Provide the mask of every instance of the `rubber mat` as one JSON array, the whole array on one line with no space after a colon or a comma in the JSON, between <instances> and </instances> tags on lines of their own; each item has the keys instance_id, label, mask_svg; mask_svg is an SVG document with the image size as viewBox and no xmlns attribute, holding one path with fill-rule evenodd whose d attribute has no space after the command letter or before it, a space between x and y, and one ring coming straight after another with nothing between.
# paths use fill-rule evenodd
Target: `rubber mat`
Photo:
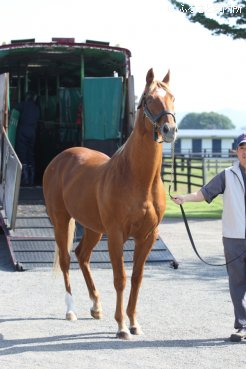
<instances>
[{"instance_id":1,"label":"rubber mat","mask_svg":"<svg viewBox=\"0 0 246 369\"><path fill-rule=\"evenodd\" d=\"M51 268L53 264L55 244L53 228L46 213L41 188L22 188L20 194L20 198L17 215L16 226L14 231L12 230L6 233L7 240L12 256L12 258L17 270L28 270L38 268ZM177 268L177 264L174 258L161 238L159 237L155 243L149 255L146 263L170 263L172 267ZM107 237L104 235L101 240L94 249L91 258L91 267L111 267L108 251L107 242ZM83 228L77 223L73 248L71 254L71 268L76 270L79 266L74 251L83 234ZM128 239L124 245L124 259L125 263L132 263L134 250L134 239Z\"/></svg>"}]
</instances>

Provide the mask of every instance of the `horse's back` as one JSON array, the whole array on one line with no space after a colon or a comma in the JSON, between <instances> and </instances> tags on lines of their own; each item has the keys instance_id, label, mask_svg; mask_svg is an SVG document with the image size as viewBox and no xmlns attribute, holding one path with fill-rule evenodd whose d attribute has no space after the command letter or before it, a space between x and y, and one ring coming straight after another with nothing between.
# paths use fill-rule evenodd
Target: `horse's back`
<instances>
[{"instance_id":1,"label":"horse's back","mask_svg":"<svg viewBox=\"0 0 246 369\"><path fill-rule=\"evenodd\" d=\"M83 147L74 147L63 151L54 158L49 164L45 170L43 178L43 185L45 189L47 187L47 183L56 181L60 181L64 174L72 171L75 172L78 170L83 170L83 167L93 167L98 166L109 160L108 156L101 152L93 150Z\"/></svg>"}]
</instances>

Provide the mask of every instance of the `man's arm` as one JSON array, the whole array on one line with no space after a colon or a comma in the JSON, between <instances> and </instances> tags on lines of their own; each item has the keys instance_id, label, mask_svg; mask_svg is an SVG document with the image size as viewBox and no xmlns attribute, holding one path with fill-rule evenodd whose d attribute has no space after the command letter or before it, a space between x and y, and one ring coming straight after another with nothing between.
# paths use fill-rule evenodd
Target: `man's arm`
<instances>
[{"instance_id":1,"label":"man's arm","mask_svg":"<svg viewBox=\"0 0 246 369\"><path fill-rule=\"evenodd\" d=\"M200 202L205 200L205 199L200 189L199 191L188 194L182 195L174 195L172 198L172 199L175 203L179 205L184 203L185 202Z\"/></svg>"},{"instance_id":2,"label":"man's arm","mask_svg":"<svg viewBox=\"0 0 246 369\"><path fill-rule=\"evenodd\" d=\"M224 170L218 174L210 180L210 182L202 187L199 191L188 194L182 195L174 195L172 199L175 203L179 205L184 203L185 202L200 202L205 200L207 203L211 203L215 197L219 194L223 194L225 189L225 170Z\"/></svg>"}]
</instances>

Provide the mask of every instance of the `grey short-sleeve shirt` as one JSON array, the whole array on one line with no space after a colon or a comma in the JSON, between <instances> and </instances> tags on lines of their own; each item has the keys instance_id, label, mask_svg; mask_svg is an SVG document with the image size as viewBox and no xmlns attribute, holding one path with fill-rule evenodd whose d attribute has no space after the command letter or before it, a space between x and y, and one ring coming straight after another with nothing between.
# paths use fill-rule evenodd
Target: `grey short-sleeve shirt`
<instances>
[{"instance_id":1,"label":"grey short-sleeve shirt","mask_svg":"<svg viewBox=\"0 0 246 369\"><path fill-rule=\"evenodd\" d=\"M211 203L215 197L216 197L220 194L223 194L225 189L225 170L224 170L211 179L211 181L204 185L201 189L201 191L205 199L208 203ZM244 169L240 164L239 166L244 180L245 187L246 189L246 174Z\"/></svg>"},{"instance_id":2,"label":"grey short-sleeve shirt","mask_svg":"<svg viewBox=\"0 0 246 369\"><path fill-rule=\"evenodd\" d=\"M211 203L215 197L216 197L220 194L223 194L225 189L225 171L222 171L222 172L218 174L214 177L206 184L201 188L201 191L205 199L208 203Z\"/></svg>"}]
</instances>

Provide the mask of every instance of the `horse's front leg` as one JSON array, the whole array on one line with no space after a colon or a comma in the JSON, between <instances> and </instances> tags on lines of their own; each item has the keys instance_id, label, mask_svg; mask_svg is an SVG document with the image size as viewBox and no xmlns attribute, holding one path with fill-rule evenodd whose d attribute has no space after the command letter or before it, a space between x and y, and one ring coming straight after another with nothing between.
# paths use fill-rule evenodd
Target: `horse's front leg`
<instances>
[{"instance_id":1,"label":"horse's front leg","mask_svg":"<svg viewBox=\"0 0 246 369\"><path fill-rule=\"evenodd\" d=\"M121 234L117 234L113 233L114 234L108 234L108 243L109 253L112 265L114 277L114 285L116 292L116 302L115 319L118 324L118 330L115 337L122 339L127 340L131 339L131 335L129 329L128 329L125 321L124 306L124 291L126 284L126 275L124 266L123 249L123 238Z\"/></svg>"},{"instance_id":2,"label":"horse's front leg","mask_svg":"<svg viewBox=\"0 0 246 369\"><path fill-rule=\"evenodd\" d=\"M133 264L133 268L131 280L131 288L127 310L127 314L129 318L130 324L130 332L135 335L139 335L143 333L139 324L136 318L136 308L138 296L142 280L144 269L145 262L152 247L157 237L157 229L151 234L149 235L147 239L143 240L135 240L135 246Z\"/></svg>"}]
</instances>

